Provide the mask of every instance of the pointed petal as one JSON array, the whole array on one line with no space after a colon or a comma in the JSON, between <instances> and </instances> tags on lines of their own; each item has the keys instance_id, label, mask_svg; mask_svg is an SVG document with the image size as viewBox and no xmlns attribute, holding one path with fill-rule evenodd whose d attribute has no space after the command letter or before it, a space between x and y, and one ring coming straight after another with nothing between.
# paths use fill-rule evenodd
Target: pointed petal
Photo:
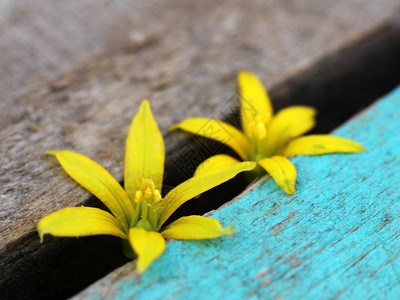
<instances>
[{"instance_id":1,"label":"pointed petal","mask_svg":"<svg viewBox=\"0 0 400 300\"><path fill-rule=\"evenodd\" d=\"M246 154L248 150L249 143L245 135L239 130L233 126L227 123L218 120L206 118L189 118L177 124L172 125L169 130L171 131L177 129L179 129L195 134L218 141L232 148L235 152L239 154L242 159L246 159Z\"/></svg>"},{"instance_id":2,"label":"pointed petal","mask_svg":"<svg viewBox=\"0 0 400 300\"><path fill-rule=\"evenodd\" d=\"M294 165L286 158L282 156L273 156L273 157L260 160L258 163L260 165L264 168L280 187L288 194L294 194L295 190L295 186L296 176L297 173Z\"/></svg>"},{"instance_id":3,"label":"pointed petal","mask_svg":"<svg viewBox=\"0 0 400 300\"><path fill-rule=\"evenodd\" d=\"M223 168L229 167L238 163L240 162L236 159L228 155L223 154L219 154L211 157L202 162L197 168L195 172L194 176L202 175L207 173L211 171L212 172L220 169Z\"/></svg>"},{"instance_id":4,"label":"pointed petal","mask_svg":"<svg viewBox=\"0 0 400 300\"><path fill-rule=\"evenodd\" d=\"M86 207L70 207L68 208L62 209L52 213L42 218L38 223L37 228L41 241L43 241L43 236L46 234L50 234L54 236L65 237L76 237L98 235L111 235L127 239L127 235L122 230L116 218L109 213L98 208Z\"/></svg>"},{"instance_id":5,"label":"pointed petal","mask_svg":"<svg viewBox=\"0 0 400 300\"><path fill-rule=\"evenodd\" d=\"M186 239L210 239L219 237L226 234L231 234L236 229L232 226L228 226L224 228L222 226L218 220L211 218L194 215L191 216L183 217L175 221L166 227L166 229L162 233L163 238Z\"/></svg>"},{"instance_id":6,"label":"pointed petal","mask_svg":"<svg viewBox=\"0 0 400 300\"><path fill-rule=\"evenodd\" d=\"M125 226L130 223L130 220L133 215L133 207L125 191L117 181L112 176L112 175L101 166L89 158L81 154L70 151L48 151L44 154L55 156L63 168L71 177L105 204L119 221Z\"/></svg>"},{"instance_id":7,"label":"pointed petal","mask_svg":"<svg viewBox=\"0 0 400 300\"><path fill-rule=\"evenodd\" d=\"M242 127L247 136L251 136L251 124L257 116L261 116L264 120L264 123L267 124L272 116L273 114L273 110L271 102L266 90L261 82L257 76L249 72L245 71L241 71L238 75L238 82L241 99L240 99Z\"/></svg>"},{"instance_id":8,"label":"pointed petal","mask_svg":"<svg viewBox=\"0 0 400 300\"><path fill-rule=\"evenodd\" d=\"M361 152L366 149L360 144L351 140L345 138L328 135L310 135L295 139L289 143L285 151L285 156L306 155L316 155L332 153L338 153L342 152L347 153Z\"/></svg>"},{"instance_id":9,"label":"pointed petal","mask_svg":"<svg viewBox=\"0 0 400 300\"><path fill-rule=\"evenodd\" d=\"M316 111L314 108L305 106L293 106L280 110L272 119L268 127L268 143L267 148L273 151L278 151L280 147L287 143L291 139L301 135L312 129L315 125L315 119Z\"/></svg>"},{"instance_id":10,"label":"pointed petal","mask_svg":"<svg viewBox=\"0 0 400 300\"><path fill-rule=\"evenodd\" d=\"M157 189L161 191L164 168L164 164L165 154L163 137L155 120L151 111L150 105L148 100L144 100L141 104L139 111L132 121L126 142L125 163L124 180L125 188L131 200L134 200L137 185L136 178L141 178L152 179Z\"/></svg>"},{"instance_id":11,"label":"pointed petal","mask_svg":"<svg viewBox=\"0 0 400 300\"><path fill-rule=\"evenodd\" d=\"M154 260L158 258L164 251L166 244L164 239L160 233L152 231L147 231L141 228L131 228L129 232L129 240L132 247L134 251L138 257L137 265L137 269L139 273L144 273Z\"/></svg>"},{"instance_id":12,"label":"pointed petal","mask_svg":"<svg viewBox=\"0 0 400 300\"><path fill-rule=\"evenodd\" d=\"M164 223L173 212L185 202L210 189L236 176L238 173L251 170L255 168L256 164L255 162L241 162L227 168L223 168L215 171L193 177L177 186L168 193L162 201L165 206L160 216L159 223L159 228Z\"/></svg>"}]
</instances>

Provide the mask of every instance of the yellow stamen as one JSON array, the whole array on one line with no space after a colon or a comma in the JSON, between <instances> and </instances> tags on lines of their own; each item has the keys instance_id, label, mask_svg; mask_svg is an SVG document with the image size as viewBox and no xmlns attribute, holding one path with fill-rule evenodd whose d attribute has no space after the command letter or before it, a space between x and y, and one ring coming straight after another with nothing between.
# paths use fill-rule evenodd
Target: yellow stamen
<instances>
[{"instance_id":1,"label":"yellow stamen","mask_svg":"<svg viewBox=\"0 0 400 300\"><path fill-rule=\"evenodd\" d=\"M145 179L144 185L145 187L150 189L152 191L154 190L155 186L152 180L150 179Z\"/></svg>"},{"instance_id":2,"label":"yellow stamen","mask_svg":"<svg viewBox=\"0 0 400 300\"><path fill-rule=\"evenodd\" d=\"M144 192L144 196L146 200L150 199L151 198L153 194L150 188L148 187L147 187Z\"/></svg>"},{"instance_id":3,"label":"yellow stamen","mask_svg":"<svg viewBox=\"0 0 400 300\"><path fill-rule=\"evenodd\" d=\"M142 191L138 190L140 191L136 191L135 195L135 199L134 199L136 203L138 203L142 201L143 194Z\"/></svg>"},{"instance_id":4,"label":"yellow stamen","mask_svg":"<svg viewBox=\"0 0 400 300\"><path fill-rule=\"evenodd\" d=\"M162 198L160 193L159 190L155 189L153 195L154 202L159 203L157 202L161 201Z\"/></svg>"}]
</instances>

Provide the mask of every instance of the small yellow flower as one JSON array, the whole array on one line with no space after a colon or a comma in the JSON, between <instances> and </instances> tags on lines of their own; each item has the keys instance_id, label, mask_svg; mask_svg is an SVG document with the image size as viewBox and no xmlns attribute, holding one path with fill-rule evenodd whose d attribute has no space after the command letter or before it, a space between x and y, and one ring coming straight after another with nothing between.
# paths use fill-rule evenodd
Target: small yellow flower
<instances>
[{"instance_id":1,"label":"small yellow flower","mask_svg":"<svg viewBox=\"0 0 400 300\"><path fill-rule=\"evenodd\" d=\"M253 74L249 72L243 71L238 73L238 83L241 95L240 110L243 132L229 124L217 120L205 118L190 118L170 127L170 130L181 129L188 132L213 139L225 144L231 148L245 161L253 161L263 168L287 194L294 194L295 190L296 172L295 166L289 161L288 157L298 155L316 155L341 152L360 152L366 150L363 146L353 141L344 138L328 135L311 135L299 137L314 127L316 111L314 108L305 106L292 106L282 109L275 115L268 95L261 81ZM226 155L216 155L203 162L198 168L198 174L211 170L216 166L228 166L238 161ZM255 172L259 175L259 166ZM211 130L216 128L221 130Z\"/></svg>"},{"instance_id":2,"label":"small yellow flower","mask_svg":"<svg viewBox=\"0 0 400 300\"><path fill-rule=\"evenodd\" d=\"M232 233L235 229L231 226L223 227L217 220L200 216L191 216L183 217L173 222L164 228L162 226L175 210L187 201L208 190L234 177L240 172L250 170L255 167L255 163L251 162L237 163L230 168L220 168L206 174L199 174L175 187L162 199L161 194L165 154L163 138L151 111L149 102L145 100L141 105L138 113L133 119L127 139L126 144L124 179L125 189L102 167L94 161L83 155L69 151L49 151L45 154L54 155L67 173L75 180L104 203L112 213L96 208L88 207L72 207L59 210L41 219L38 224L38 230L41 241L46 233L54 236L75 237L97 235L112 235L124 239L124 251L131 256L135 252L138 258L137 267L138 272L143 273L155 259L159 257L165 250L165 238L186 239L209 239Z\"/></svg>"}]
</instances>

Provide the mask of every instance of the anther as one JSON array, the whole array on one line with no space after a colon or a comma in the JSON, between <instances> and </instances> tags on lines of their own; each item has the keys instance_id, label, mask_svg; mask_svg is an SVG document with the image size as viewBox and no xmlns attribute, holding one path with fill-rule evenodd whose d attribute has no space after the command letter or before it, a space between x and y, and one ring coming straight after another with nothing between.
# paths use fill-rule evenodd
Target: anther
<instances>
[{"instance_id":1,"label":"anther","mask_svg":"<svg viewBox=\"0 0 400 300\"><path fill-rule=\"evenodd\" d=\"M143 195L142 191L138 190L140 191L136 191L135 195L135 199L134 199L136 203L138 203L142 201L142 197Z\"/></svg>"},{"instance_id":2,"label":"anther","mask_svg":"<svg viewBox=\"0 0 400 300\"><path fill-rule=\"evenodd\" d=\"M147 187L144 192L144 195L145 199L149 199L151 198L153 194L152 190L148 187Z\"/></svg>"},{"instance_id":3,"label":"anther","mask_svg":"<svg viewBox=\"0 0 400 300\"><path fill-rule=\"evenodd\" d=\"M153 195L154 202L156 202L156 203L160 201L161 201L162 198L160 193L158 189L155 189Z\"/></svg>"}]
</instances>

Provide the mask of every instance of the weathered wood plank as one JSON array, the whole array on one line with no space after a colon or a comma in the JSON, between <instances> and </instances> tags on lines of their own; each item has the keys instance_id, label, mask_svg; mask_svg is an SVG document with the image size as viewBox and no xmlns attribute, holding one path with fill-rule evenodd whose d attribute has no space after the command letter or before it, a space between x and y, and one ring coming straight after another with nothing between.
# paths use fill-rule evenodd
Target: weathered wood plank
<instances>
[{"instance_id":1,"label":"weathered wood plank","mask_svg":"<svg viewBox=\"0 0 400 300\"><path fill-rule=\"evenodd\" d=\"M57 256L57 243L40 247L35 230L37 222L41 217L62 207L80 205L88 201L89 195L70 180L54 161L43 156L43 151L49 149L69 149L83 153L95 159L112 172L118 179L122 179L124 140L130 120L142 98L149 97L163 132L171 123L193 115L213 115L217 118L223 114L217 108L234 94L236 70L247 68L257 73L279 95L292 94L297 103L316 98L332 103L342 103L335 87L327 95L323 83L356 70L362 74L371 74L382 66L398 73L397 65L377 58L377 53L387 54L391 47L398 44L398 0L365 3L361 0L320 1L314 0L294 1L252 1L245 4L241 1L203 1L198 3L176 0L167 2L151 1L139 5L136 1L111 1L105 6L97 1L88 1L82 6L76 2L32 1L2 1L0 11L2 28L0 42L1 55L0 64L1 99L0 104L0 237L0 267L3 271L0 280L0 285L12 293L20 290L17 286L36 289L47 284L44 277L40 285L36 282L50 256ZM63 264L72 264L61 260L57 264L60 268L52 272L59 281L72 282L74 276L64 277ZM347 91L358 90L369 91L350 85ZM175 146L167 136L169 151ZM375 54L371 64L369 50ZM393 74L385 69L379 74Z\"/></svg>"},{"instance_id":2,"label":"weathered wood plank","mask_svg":"<svg viewBox=\"0 0 400 300\"><path fill-rule=\"evenodd\" d=\"M400 161L400 136L398 132L400 125L400 87L359 117L337 130L333 134L354 139L362 143L367 149L364 153L352 155L341 154L310 157L297 157L292 160L298 170L297 193L288 197L271 179L261 183L235 201L212 214L215 218L236 226L237 230L234 235L214 241L170 241L164 255L155 262L143 276L136 275L134 262L128 263L75 297L79 299L115 298L120 299L163 299L167 298L182 299L239 299L244 298L257 299L298 298L307 299L396 299L400 297L400 278L398 272L400 265L400 245L398 241L400 233L400 193L398 186L400 179L398 168Z\"/></svg>"},{"instance_id":3,"label":"weathered wood plank","mask_svg":"<svg viewBox=\"0 0 400 300\"><path fill-rule=\"evenodd\" d=\"M118 50L129 37L129 31L138 29L145 36L152 25L146 20L147 15L142 12L151 10L158 5L157 1L112 1L104 0L100 1L90 0L82 2L78 1L20 0L22 1L0 1L0 47L1 51L0 68L0 90L4 97L21 95L41 86L45 83L51 82L64 73L69 71L74 64L89 59L93 59L93 55Z\"/></svg>"},{"instance_id":4,"label":"weathered wood plank","mask_svg":"<svg viewBox=\"0 0 400 300\"><path fill-rule=\"evenodd\" d=\"M151 1L119 0L56 1L46 0L22 0L18 1L0 1L0 48L1 52L0 67L0 90L4 97L22 95L69 71L74 64L93 58L93 54L103 54L120 50L122 45L126 44L128 50L136 50L148 42L161 40L168 44L159 55L163 55L165 61L160 70L168 71L176 62L168 63L171 58L179 56L180 71L192 65L191 60L203 55L223 57L219 64L219 71L221 76L229 74L229 64L236 63L235 69L247 67L255 67L261 64L260 69L269 69L271 64L265 58L257 60L252 54L251 65L247 64L249 54L267 53L268 60L280 60L279 70L289 68L293 70L308 64L311 60L307 57L299 57L297 53L320 51L329 47L335 48L339 35L350 29L349 35L359 36L360 30L373 27L384 18L392 14L398 4L396 0L378 1L366 4L363 0L341 1L334 2L309 0L297 1L254 1L245 4L240 1L223 1L218 4L208 1L197 3L178 0L166 2L155 0ZM203 70L215 69L210 59ZM314 32L315 24L319 24L318 32ZM151 55L156 65L158 59ZM221 46L227 55L222 55ZM292 62L296 62L295 69Z\"/></svg>"}]
</instances>

